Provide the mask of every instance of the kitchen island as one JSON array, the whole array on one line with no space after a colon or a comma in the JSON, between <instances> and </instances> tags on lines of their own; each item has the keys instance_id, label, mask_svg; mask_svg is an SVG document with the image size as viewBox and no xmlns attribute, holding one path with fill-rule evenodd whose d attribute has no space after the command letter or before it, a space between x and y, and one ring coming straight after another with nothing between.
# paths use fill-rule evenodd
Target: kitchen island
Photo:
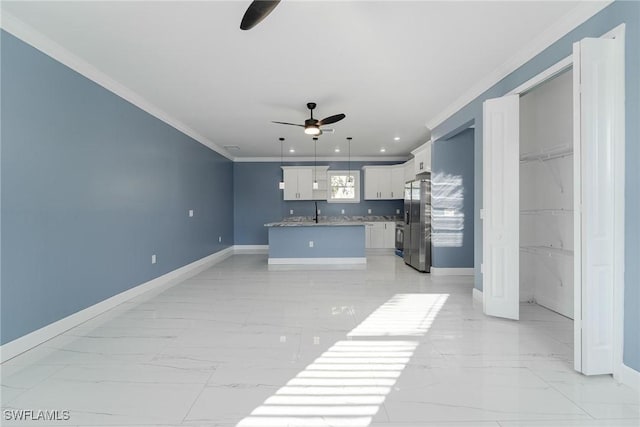
<instances>
[{"instance_id":1,"label":"kitchen island","mask_svg":"<svg viewBox=\"0 0 640 427\"><path fill-rule=\"evenodd\" d=\"M265 224L269 229L268 235L269 241L268 264L366 264L365 245L365 223L361 221L347 221L343 220L333 221L324 220L317 223L313 221L287 221Z\"/></svg>"}]
</instances>

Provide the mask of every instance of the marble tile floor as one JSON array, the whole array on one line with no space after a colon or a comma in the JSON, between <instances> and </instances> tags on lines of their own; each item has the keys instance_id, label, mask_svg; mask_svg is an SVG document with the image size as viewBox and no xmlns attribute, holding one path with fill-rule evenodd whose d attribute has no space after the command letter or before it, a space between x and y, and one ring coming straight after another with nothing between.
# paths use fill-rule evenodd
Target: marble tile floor
<instances>
[{"instance_id":1,"label":"marble tile floor","mask_svg":"<svg viewBox=\"0 0 640 427\"><path fill-rule=\"evenodd\" d=\"M268 268L265 255L236 255L175 286L150 292L113 309L1 365L2 426L328 426L567 427L640 426L640 394L607 376L585 377L572 370L572 321L537 305L522 304L520 322L485 317L472 298L472 277L432 277L405 266L400 258L392 255L370 254L366 268ZM19 410L69 411L68 421L15 420Z\"/></svg>"}]
</instances>

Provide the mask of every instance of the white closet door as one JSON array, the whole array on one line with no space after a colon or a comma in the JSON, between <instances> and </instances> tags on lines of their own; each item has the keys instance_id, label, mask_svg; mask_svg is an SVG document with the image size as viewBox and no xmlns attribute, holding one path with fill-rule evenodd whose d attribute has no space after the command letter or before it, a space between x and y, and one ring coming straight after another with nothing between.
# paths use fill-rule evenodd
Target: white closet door
<instances>
[{"instance_id":1,"label":"white closet door","mask_svg":"<svg viewBox=\"0 0 640 427\"><path fill-rule=\"evenodd\" d=\"M484 314L512 319L519 320L519 95L509 95L501 98L486 100L483 106L483 213L483 298Z\"/></svg>"},{"instance_id":2,"label":"white closet door","mask_svg":"<svg viewBox=\"0 0 640 427\"><path fill-rule=\"evenodd\" d=\"M624 166L624 124L624 41L619 39L584 39L574 45L574 79L578 80L579 93L575 95L576 144L578 153L575 160L580 176L576 183L576 242L582 242L576 246L581 261L576 268L576 304L581 304L581 310L575 316L581 327L576 327L576 355L581 355L581 361L576 357L575 368L587 375L613 373L614 347L613 325L614 313L614 282L623 278L616 275L623 270L615 264L624 260L616 258L616 227L623 227L623 203L620 189L625 186L615 182L616 170Z\"/></svg>"}]
</instances>

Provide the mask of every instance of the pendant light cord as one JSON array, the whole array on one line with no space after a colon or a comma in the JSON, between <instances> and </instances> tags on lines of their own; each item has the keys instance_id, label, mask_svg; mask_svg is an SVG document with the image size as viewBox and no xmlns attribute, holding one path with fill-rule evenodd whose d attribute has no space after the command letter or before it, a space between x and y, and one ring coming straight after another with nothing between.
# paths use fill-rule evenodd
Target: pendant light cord
<instances>
[{"instance_id":1,"label":"pendant light cord","mask_svg":"<svg viewBox=\"0 0 640 427\"><path fill-rule=\"evenodd\" d=\"M350 151L351 137L347 137L348 145L348 178L347 183L351 182L351 168Z\"/></svg>"}]
</instances>

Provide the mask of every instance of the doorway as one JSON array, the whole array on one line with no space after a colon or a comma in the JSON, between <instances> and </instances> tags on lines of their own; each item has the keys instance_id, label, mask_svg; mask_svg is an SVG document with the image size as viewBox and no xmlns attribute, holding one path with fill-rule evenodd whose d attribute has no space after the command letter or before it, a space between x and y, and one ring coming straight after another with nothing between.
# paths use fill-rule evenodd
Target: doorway
<instances>
[{"instance_id":1,"label":"doorway","mask_svg":"<svg viewBox=\"0 0 640 427\"><path fill-rule=\"evenodd\" d=\"M573 143L572 72L566 70L520 96L520 147L519 151L520 173L519 197L520 213L519 221L520 249L519 262L520 302L535 303L570 319L574 319L574 247Z\"/></svg>"},{"instance_id":2,"label":"doorway","mask_svg":"<svg viewBox=\"0 0 640 427\"><path fill-rule=\"evenodd\" d=\"M574 44L573 55L550 68L504 97L485 101L483 108L483 208L480 213L483 223L483 309L489 315L518 320L520 299L531 298L569 316L572 308L566 288L573 286L574 350L574 366L577 371L587 374L615 373L621 367L624 237L624 24L598 39L586 38ZM554 82L559 85L570 76L561 72L573 66L571 98L573 103L572 120L567 119L566 111L549 114L549 103L536 106L533 100ZM549 129L558 127L556 113L573 128L573 140L569 147L561 139L568 132L565 125L549 134ZM531 263L520 261L525 254L559 259L531 268ZM531 129L531 114L541 114L546 118ZM521 97L527 114L521 127ZM521 169L520 165L531 162L537 167ZM525 281L521 298L521 278ZM528 92L536 95L527 100ZM532 216L522 222L521 216ZM530 224L521 229L521 222Z\"/></svg>"}]
</instances>

